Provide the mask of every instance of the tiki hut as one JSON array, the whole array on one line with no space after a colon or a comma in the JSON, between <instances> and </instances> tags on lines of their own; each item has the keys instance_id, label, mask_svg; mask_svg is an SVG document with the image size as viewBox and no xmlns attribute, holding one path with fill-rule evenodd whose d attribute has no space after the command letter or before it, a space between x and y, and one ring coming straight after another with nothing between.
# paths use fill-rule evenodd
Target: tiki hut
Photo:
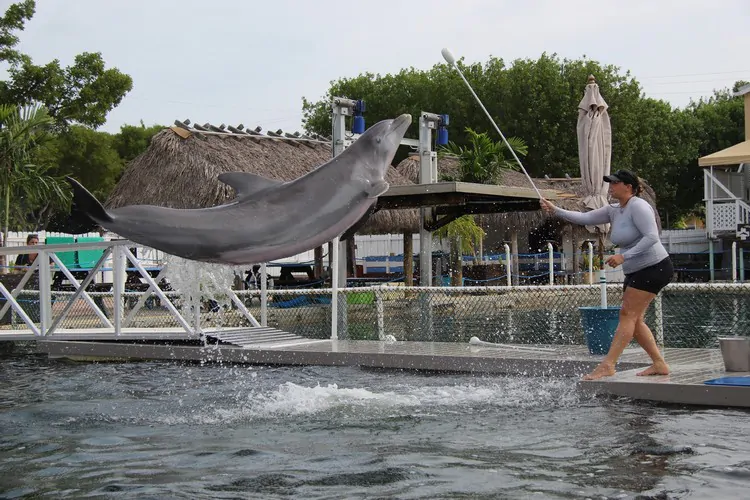
<instances>
[{"instance_id":1,"label":"tiki hut","mask_svg":"<svg viewBox=\"0 0 750 500\"><path fill-rule=\"evenodd\" d=\"M549 241L556 241L558 249L566 248L565 252L580 251L582 243L595 238L594 234L587 231L585 227L571 225L557 218L546 216L541 210L524 212L512 212L482 215L478 217L478 222L488 235L483 247L488 251L500 251L505 241L509 242L513 254L519 254L519 242L531 252L538 252ZM533 179L539 190L552 190L563 194L554 204L569 210L583 210L581 200L584 195L584 190L580 177ZM459 163L457 158L441 155L438 160L438 180L455 180L459 178ZM417 182L419 169L419 159L417 155L411 155L396 166L399 173L412 182ZM529 181L521 171L505 171L501 176L499 183L504 186L530 188ZM656 210L656 198L654 190L645 182L642 197ZM580 261L573 259L573 272L578 273ZM657 225L661 228L661 221L657 211Z\"/></svg>"},{"instance_id":2,"label":"tiki hut","mask_svg":"<svg viewBox=\"0 0 750 500\"><path fill-rule=\"evenodd\" d=\"M290 181L307 173L331 159L332 150L330 137L285 134L281 131L261 133L259 127L253 130L238 126L191 125L187 119L161 131L154 136L147 150L130 163L105 204L108 209L135 204L148 204L182 209L203 208L218 205L234 198L234 190L217 179L220 173L242 171L281 181ZM411 235L419 230L419 214L417 210L382 210L375 213L357 233L362 234L388 234L407 233ZM385 178L392 185L411 184L391 166ZM316 249L316 256L322 256L322 249ZM316 271L322 271L322 265L316 265ZM351 240L349 249L353 250L354 246Z\"/></svg>"}]
</instances>

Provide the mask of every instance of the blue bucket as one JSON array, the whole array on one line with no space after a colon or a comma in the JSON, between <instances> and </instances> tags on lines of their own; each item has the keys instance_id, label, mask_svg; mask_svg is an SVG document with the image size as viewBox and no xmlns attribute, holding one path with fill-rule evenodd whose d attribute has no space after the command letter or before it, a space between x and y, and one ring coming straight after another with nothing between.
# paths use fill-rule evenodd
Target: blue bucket
<instances>
[{"instance_id":1,"label":"blue bucket","mask_svg":"<svg viewBox=\"0 0 750 500\"><path fill-rule=\"evenodd\" d=\"M581 319L583 329L590 354L598 355L607 354L610 348L619 321L620 307L611 307L603 308L599 306L593 307L580 307Z\"/></svg>"}]
</instances>

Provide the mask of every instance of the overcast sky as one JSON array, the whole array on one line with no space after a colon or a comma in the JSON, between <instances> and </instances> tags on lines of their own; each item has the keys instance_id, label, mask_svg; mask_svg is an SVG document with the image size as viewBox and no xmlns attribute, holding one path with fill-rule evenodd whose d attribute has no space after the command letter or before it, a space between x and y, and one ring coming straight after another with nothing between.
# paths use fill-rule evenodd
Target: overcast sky
<instances>
[{"instance_id":1,"label":"overcast sky","mask_svg":"<svg viewBox=\"0 0 750 500\"><path fill-rule=\"evenodd\" d=\"M169 0L37 0L37 12L21 36L21 48L39 65L56 58L69 65L74 55L84 51L101 52L107 64L132 76L135 88L109 116L103 130L117 131L122 124L170 124L176 119L190 118L195 122L259 125L266 129L301 130L301 98L321 99L332 80L367 71L384 74L412 66L424 70L442 61L442 46L470 62L484 62L492 55L510 61L516 58L537 58L544 51L573 59L585 56L629 70L643 84L646 94L681 106L741 79L750 80L750 0L618 1L613 0L445 1L388 0L339 2L324 0L223 1ZM0 0L3 11L12 1Z\"/></svg>"}]
</instances>

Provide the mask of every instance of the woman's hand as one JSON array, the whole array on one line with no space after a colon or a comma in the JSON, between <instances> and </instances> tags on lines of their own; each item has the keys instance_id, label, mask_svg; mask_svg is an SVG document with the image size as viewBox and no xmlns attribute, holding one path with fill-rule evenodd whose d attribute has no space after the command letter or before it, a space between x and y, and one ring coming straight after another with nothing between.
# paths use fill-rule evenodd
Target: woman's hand
<instances>
[{"instance_id":1,"label":"woman's hand","mask_svg":"<svg viewBox=\"0 0 750 500\"><path fill-rule=\"evenodd\" d=\"M624 258L622 254L616 254L606 259L606 264L613 268L615 268L620 265L624 262Z\"/></svg>"},{"instance_id":2,"label":"woman's hand","mask_svg":"<svg viewBox=\"0 0 750 500\"><path fill-rule=\"evenodd\" d=\"M548 214L553 214L555 210L555 206L550 202L544 198L540 198L540 203L542 210Z\"/></svg>"}]
</instances>

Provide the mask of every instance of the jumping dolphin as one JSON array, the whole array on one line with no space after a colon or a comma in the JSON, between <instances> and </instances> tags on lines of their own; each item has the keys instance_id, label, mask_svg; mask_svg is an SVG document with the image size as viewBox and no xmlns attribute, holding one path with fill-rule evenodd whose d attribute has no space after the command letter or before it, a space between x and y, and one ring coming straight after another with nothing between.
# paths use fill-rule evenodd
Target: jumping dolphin
<instances>
[{"instance_id":1,"label":"jumping dolphin","mask_svg":"<svg viewBox=\"0 0 750 500\"><path fill-rule=\"evenodd\" d=\"M255 264L292 256L317 247L342 234L368 214L380 195L389 189L385 176L403 137L412 120L410 115L404 114L397 118L381 121L372 126L342 153L305 175L289 182L282 182L243 172L232 172L219 175L219 180L234 188L237 198L225 204L201 209L176 209L147 205L131 205L107 211L90 192L74 179L67 177L72 186L76 207L101 226L136 243L190 260L235 265Z\"/></svg>"}]
</instances>

